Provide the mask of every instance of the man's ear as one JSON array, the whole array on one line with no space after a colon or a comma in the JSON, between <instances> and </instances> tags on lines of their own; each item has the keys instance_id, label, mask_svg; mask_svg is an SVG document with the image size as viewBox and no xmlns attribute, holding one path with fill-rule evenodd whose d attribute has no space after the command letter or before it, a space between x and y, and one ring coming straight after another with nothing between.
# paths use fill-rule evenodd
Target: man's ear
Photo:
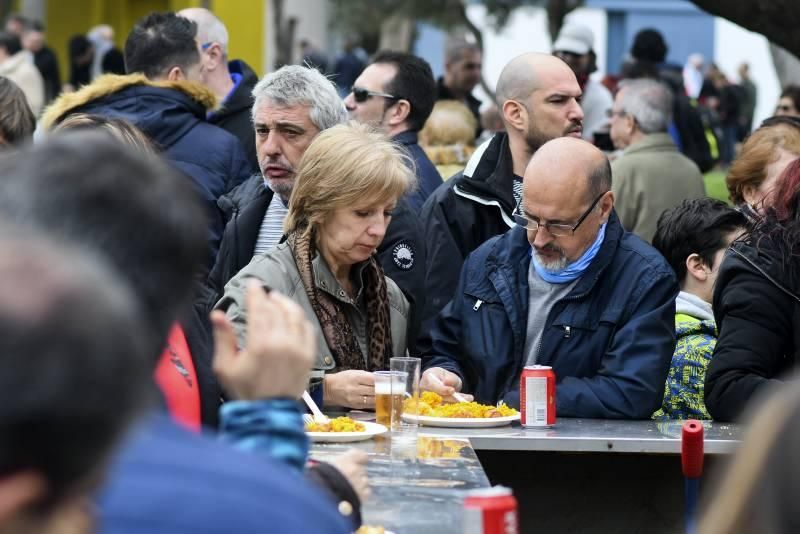
<instances>
[{"instance_id":1,"label":"man's ear","mask_svg":"<svg viewBox=\"0 0 800 534\"><path fill-rule=\"evenodd\" d=\"M396 126L402 124L407 120L411 110L411 103L404 99L400 99L391 108L387 119L389 126Z\"/></svg>"},{"instance_id":2,"label":"man's ear","mask_svg":"<svg viewBox=\"0 0 800 534\"><path fill-rule=\"evenodd\" d=\"M0 478L0 524L5 524L23 509L45 497L47 485L43 477L36 472L28 470L11 474Z\"/></svg>"},{"instance_id":3,"label":"man's ear","mask_svg":"<svg viewBox=\"0 0 800 534\"><path fill-rule=\"evenodd\" d=\"M186 78L181 68L177 66L173 66L168 72L166 78L169 81L176 81L185 80Z\"/></svg>"},{"instance_id":4,"label":"man's ear","mask_svg":"<svg viewBox=\"0 0 800 534\"><path fill-rule=\"evenodd\" d=\"M627 130L631 135L637 131L638 125L635 118L631 114L627 113L623 118L625 122L625 126Z\"/></svg>"},{"instance_id":5,"label":"man's ear","mask_svg":"<svg viewBox=\"0 0 800 534\"><path fill-rule=\"evenodd\" d=\"M693 253L687 257L685 264L687 269L687 274L688 274L698 281L705 282L708 278L710 271L708 266L698 253Z\"/></svg>"},{"instance_id":6,"label":"man's ear","mask_svg":"<svg viewBox=\"0 0 800 534\"><path fill-rule=\"evenodd\" d=\"M505 124L519 131L526 131L527 129L528 115L527 110L520 102L513 100L506 100L503 104L501 109Z\"/></svg>"},{"instance_id":7,"label":"man's ear","mask_svg":"<svg viewBox=\"0 0 800 534\"><path fill-rule=\"evenodd\" d=\"M204 67L208 70L213 70L217 68L225 61L225 57L222 51L222 49L219 43L213 42L204 52L209 58Z\"/></svg>"},{"instance_id":8,"label":"man's ear","mask_svg":"<svg viewBox=\"0 0 800 534\"><path fill-rule=\"evenodd\" d=\"M599 203L601 210L601 224L607 223L614 205L615 197L614 192L609 190L601 200Z\"/></svg>"}]
</instances>

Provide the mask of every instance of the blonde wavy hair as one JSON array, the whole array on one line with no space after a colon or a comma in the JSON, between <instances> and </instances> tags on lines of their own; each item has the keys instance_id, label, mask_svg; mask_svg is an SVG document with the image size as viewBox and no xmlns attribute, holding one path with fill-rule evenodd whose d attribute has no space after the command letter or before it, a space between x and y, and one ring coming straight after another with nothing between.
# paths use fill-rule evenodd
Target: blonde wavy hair
<instances>
[{"instance_id":1,"label":"blonde wavy hair","mask_svg":"<svg viewBox=\"0 0 800 534\"><path fill-rule=\"evenodd\" d=\"M419 143L424 146L450 145L459 144L467 146L474 145L477 120L468 107L462 103L454 100L441 100L436 102L432 112L419 134Z\"/></svg>"},{"instance_id":2,"label":"blonde wavy hair","mask_svg":"<svg viewBox=\"0 0 800 534\"><path fill-rule=\"evenodd\" d=\"M300 161L284 225L287 234L302 228L303 233L313 232L323 225L335 210L398 200L416 186L416 180L413 170L413 162L407 153L393 143L383 134L369 126L351 121L325 130L317 136L305 152Z\"/></svg>"}]
</instances>

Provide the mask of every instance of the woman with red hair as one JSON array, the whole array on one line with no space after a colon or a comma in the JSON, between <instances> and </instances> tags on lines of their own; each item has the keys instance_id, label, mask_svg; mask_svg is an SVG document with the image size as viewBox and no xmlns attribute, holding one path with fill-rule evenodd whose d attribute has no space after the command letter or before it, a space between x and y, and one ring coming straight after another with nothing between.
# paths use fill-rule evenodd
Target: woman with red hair
<instances>
[{"instance_id":1,"label":"woman with red hair","mask_svg":"<svg viewBox=\"0 0 800 534\"><path fill-rule=\"evenodd\" d=\"M761 213L748 233L731 246L720 269L715 288L713 307L717 324L720 330L717 344L707 372L705 386L705 403L712 417L721 420L732 420L739 416L750 398L779 383L795 365L800 349L800 159L794 159L787 167L765 199Z\"/></svg>"}]
</instances>

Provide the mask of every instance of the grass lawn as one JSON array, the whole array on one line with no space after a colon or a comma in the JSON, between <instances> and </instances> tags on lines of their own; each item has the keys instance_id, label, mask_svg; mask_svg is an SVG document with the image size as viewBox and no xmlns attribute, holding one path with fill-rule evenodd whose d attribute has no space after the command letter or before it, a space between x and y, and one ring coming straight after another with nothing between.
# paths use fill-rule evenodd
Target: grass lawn
<instances>
[{"instance_id":1,"label":"grass lawn","mask_svg":"<svg viewBox=\"0 0 800 534\"><path fill-rule=\"evenodd\" d=\"M707 196L729 202L727 189L725 183L725 172L715 169L705 174L704 177Z\"/></svg>"}]
</instances>

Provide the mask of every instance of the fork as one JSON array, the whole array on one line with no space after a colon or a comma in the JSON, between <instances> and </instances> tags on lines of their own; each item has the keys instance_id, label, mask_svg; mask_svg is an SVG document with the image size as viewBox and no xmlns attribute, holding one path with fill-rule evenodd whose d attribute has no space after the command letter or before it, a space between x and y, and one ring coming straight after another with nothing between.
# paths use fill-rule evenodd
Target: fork
<instances>
[{"instance_id":1,"label":"fork","mask_svg":"<svg viewBox=\"0 0 800 534\"><path fill-rule=\"evenodd\" d=\"M323 414L319 408L306 390L302 395L303 400L311 411L313 415L312 421L313 420L320 423L329 423L329 418ZM305 415L304 418L305 421Z\"/></svg>"},{"instance_id":2,"label":"fork","mask_svg":"<svg viewBox=\"0 0 800 534\"><path fill-rule=\"evenodd\" d=\"M452 396L456 399L457 402L468 402L466 398L463 395L456 391L455 390ZM438 375L432 374L433 377L440 385L445 386L444 382L442 380Z\"/></svg>"}]
</instances>

